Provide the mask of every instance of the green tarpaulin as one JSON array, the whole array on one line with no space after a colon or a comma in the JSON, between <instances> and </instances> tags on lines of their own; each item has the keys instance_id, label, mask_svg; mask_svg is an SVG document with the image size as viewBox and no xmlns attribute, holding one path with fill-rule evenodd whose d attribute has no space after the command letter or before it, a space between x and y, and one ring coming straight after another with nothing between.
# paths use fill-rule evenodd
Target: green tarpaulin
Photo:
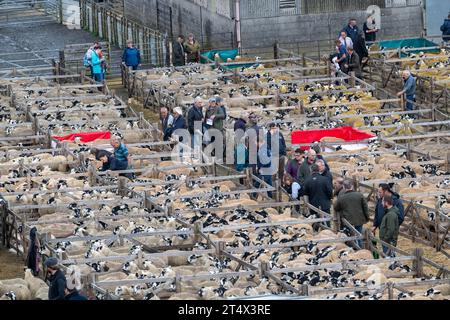
<instances>
[{"instance_id":1,"label":"green tarpaulin","mask_svg":"<svg viewBox=\"0 0 450 320\"><path fill-rule=\"evenodd\" d=\"M379 42L380 48L391 49L400 49L406 47L410 49L415 48L419 48L434 47L439 45L424 38L415 38L413 39L393 40L383 41ZM422 52L427 53L439 53L441 49L420 49L416 50L408 51L409 54ZM408 55L403 53L402 53L402 58Z\"/></svg>"},{"instance_id":2,"label":"green tarpaulin","mask_svg":"<svg viewBox=\"0 0 450 320\"><path fill-rule=\"evenodd\" d=\"M234 60L239 53L237 49L233 49L231 50L213 50L206 52L201 55L202 56L201 63L211 63L207 59L214 61L215 61L215 55L218 53L221 61L226 63L229 58L233 60ZM234 64L226 65L225 67L229 69L243 68L248 68L253 66L257 63L253 63L249 62L251 63L241 64Z\"/></svg>"}]
</instances>

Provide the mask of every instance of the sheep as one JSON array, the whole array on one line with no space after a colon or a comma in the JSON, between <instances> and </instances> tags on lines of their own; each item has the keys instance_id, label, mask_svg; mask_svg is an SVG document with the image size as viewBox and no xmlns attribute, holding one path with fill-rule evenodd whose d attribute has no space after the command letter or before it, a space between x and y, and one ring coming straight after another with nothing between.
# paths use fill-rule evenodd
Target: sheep
<instances>
[{"instance_id":1,"label":"sheep","mask_svg":"<svg viewBox=\"0 0 450 320\"><path fill-rule=\"evenodd\" d=\"M18 283L12 284L8 284L3 280L1 281L0 282L0 296L2 296L7 293L12 291L15 295L17 300L30 300L31 298L31 294L29 289L28 288L27 284Z\"/></svg>"},{"instance_id":2,"label":"sheep","mask_svg":"<svg viewBox=\"0 0 450 320\"><path fill-rule=\"evenodd\" d=\"M48 291L48 285L42 280L33 276L30 269L26 269L25 274L25 280L27 284L30 291L31 297L35 297L38 291L42 288L43 288Z\"/></svg>"}]
</instances>

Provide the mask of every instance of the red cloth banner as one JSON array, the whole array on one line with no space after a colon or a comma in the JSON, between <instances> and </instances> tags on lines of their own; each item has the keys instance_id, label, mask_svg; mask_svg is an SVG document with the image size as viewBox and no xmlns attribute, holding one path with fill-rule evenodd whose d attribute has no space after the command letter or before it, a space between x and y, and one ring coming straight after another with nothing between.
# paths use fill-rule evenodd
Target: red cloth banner
<instances>
[{"instance_id":1,"label":"red cloth banner","mask_svg":"<svg viewBox=\"0 0 450 320\"><path fill-rule=\"evenodd\" d=\"M110 139L112 134L108 131L101 131L99 132L92 132L78 133L70 134L68 135L63 137L53 136L54 139L61 141L75 141L76 138L80 138L80 142L86 143L101 139Z\"/></svg>"},{"instance_id":2,"label":"red cloth banner","mask_svg":"<svg viewBox=\"0 0 450 320\"><path fill-rule=\"evenodd\" d=\"M331 137L338 138L342 139L346 141L358 141L368 139L375 137L375 135L371 134L355 129L349 126L331 129L323 130L316 130L296 131L292 132L291 135L292 144L301 144L312 143L316 141L320 141L323 137Z\"/></svg>"}]
</instances>

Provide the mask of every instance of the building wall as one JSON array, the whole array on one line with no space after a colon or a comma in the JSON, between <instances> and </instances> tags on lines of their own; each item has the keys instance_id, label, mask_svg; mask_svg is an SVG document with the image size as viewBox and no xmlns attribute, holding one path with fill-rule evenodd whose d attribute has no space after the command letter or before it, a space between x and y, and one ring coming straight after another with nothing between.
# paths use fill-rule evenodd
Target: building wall
<instances>
[{"instance_id":1,"label":"building wall","mask_svg":"<svg viewBox=\"0 0 450 320\"><path fill-rule=\"evenodd\" d=\"M356 18L359 22L360 28L365 20L366 15L365 11L350 12L287 16L268 18L242 19L242 40L245 47L251 47L266 46L272 44L276 41L282 43L286 43L332 39L336 37L341 29L345 26L350 17ZM382 9L381 20L381 29L378 34L378 38L389 38L415 36L420 35L423 29L422 9L417 6L412 7L396 8L390 8Z\"/></svg>"},{"instance_id":2,"label":"building wall","mask_svg":"<svg viewBox=\"0 0 450 320\"><path fill-rule=\"evenodd\" d=\"M172 30L173 35L193 33L206 45L217 48L228 48L233 46L232 39L234 32L234 26L232 1L228 0L126 0L125 5L125 12L126 16L140 21L150 27L169 32ZM351 16L356 18L360 22L364 21L367 11L360 10L334 13L313 14L303 15L293 14L276 17L265 17L253 18L249 15L244 15L241 20L243 48L258 47L269 47L277 41L281 43L289 43L330 39L335 38ZM396 38L420 35L423 30L423 15L422 8L417 5L418 0L389 0L387 4L388 8L382 8L381 30L378 38ZM256 3L265 3L269 0L247 0ZM159 19L157 19L157 2L159 9ZM172 14L172 22L170 26L170 7ZM400 5L410 5L405 7L395 7ZM297 0L300 6L303 1Z\"/></svg>"},{"instance_id":3,"label":"building wall","mask_svg":"<svg viewBox=\"0 0 450 320\"><path fill-rule=\"evenodd\" d=\"M140 21L148 26L168 33L169 37L171 32L175 38L179 34L187 35L192 32L205 46L210 47L231 48L233 45L232 41L234 33L234 21L231 17L231 1L227 0L127 0L125 3L125 15L130 18ZM157 12L159 12L159 20L157 17ZM170 15L172 18L172 23L170 23Z\"/></svg>"}]
</instances>

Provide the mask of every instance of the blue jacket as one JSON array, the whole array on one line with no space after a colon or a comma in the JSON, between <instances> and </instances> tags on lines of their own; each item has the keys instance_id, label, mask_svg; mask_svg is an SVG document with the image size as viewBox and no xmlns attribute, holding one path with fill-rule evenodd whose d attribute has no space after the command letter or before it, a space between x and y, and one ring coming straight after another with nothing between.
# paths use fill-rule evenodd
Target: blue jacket
<instances>
[{"instance_id":1,"label":"blue jacket","mask_svg":"<svg viewBox=\"0 0 450 320\"><path fill-rule=\"evenodd\" d=\"M61 270L57 270L55 274L49 277L50 284L49 288L49 292L48 296L49 300L63 300L65 299L65 295L66 279L62 271Z\"/></svg>"},{"instance_id":2,"label":"blue jacket","mask_svg":"<svg viewBox=\"0 0 450 320\"><path fill-rule=\"evenodd\" d=\"M260 174L264 176L265 175L272 175L274 174L272 168L272 153L270 149L268 147L267 143L265 143L258 149L257 165L261 170Z\"/></svg>"},{"instance_id":3,"label":"blue jacket","mask_svg":"<svg viewBox=\"0 0 450 320\"><path fill-rule=\"evenodd\" d=\"M440 30L442 31L443 39L445 40L449 40L450 42L450 19L445 19L444 23L443 24L440 28ZM445 37L446 36L448 37Z\"/></svg>"},{"instance_id":4,"label":"blue jacket","mask_svg":"<svg viewBox=\"0 0 450 320\"><path fill-rule=\"evenodd\" d=\"M347 34L347 36L351 38L354 44L356 42L358 38L358 34L359 30L357 26L356 26L353 28L350 27L350 25L348 25L341 31L345 31Z\"/></svg>"},{"instance_id":5,"label":"blue jacket","mask_svg":"<svg viewBox=\"0 0 450 320\"><path fill-rule=\"evenodd\" d=\"M69 294L65 297L65 300L71 300L75 301L88 300L85 296L81 295L76 289L75 291Z\"/></svg>"},{"instance_id":6,"label":"blue jacket","mask_svg":"<svg viewBox=\"0 0 450 320\"><path fill-rule=\"evenodd\" d=\"M133 47L131 48L127 48L125 49L122 57L122 61L128 66L136 67L137 66L141 63L141 59L140 52L137 48Z\"/></svg>"},{"instance_id":7,"label":"blue jacket","mask_svg":"<svg viewBox=\"0 0 450 320\"><path fill-rule=\"evenodd\" d=\"M386 212L385 208L384 208L382 203L382 199L378 198L377 201L375 211L374 223L374 227L380 227L383 218ZM394 192L392 196L393 202L393 206L398 208L399 214L399 225L403 222L404 218L404 207L401 199L400 198L399 194L395 193Z\"/></svg>"},{"instance_id":8,"label":"blue jacket","mask_svg":"<svg viewBox=\"0 0 450 320\"><path fill-rule=\"evenodd\" d=\"M279 152L278 156L286 156L286 145L285 140L281 132L279 130L278 135L278 142ZM270 151L272 151L271 148L271 141L272 135L269 130L266 136L267 146Z\"/></svg>"},{"instance_id":9,"label":"blue jacket","mask_svg":"<svg viewBox=\"0 0 450 320\"><path fill-rule=\"evenodd\" d=\"M119 147L118 149L114 150L114 157L119 161L128 161L127 156L128 158L128 152L129 154L127 147L122 143Z\"/></svg>"},{"instance_id":10,"label":"blue jacket","mask_svg":"<svg viewBox=\"0 0 450 320\"><path fill-rule=\"evenodd\" d=\"M415 95L416 89L416 80L411 74L408 79L404 82L404 88L406 96L411 96Z\"/></svg>"},{"instance_id":11,"label":"blue jacket","mask_svg":"<svg viewBox=\"0 0 450 320\"><path fill-rule=\"evenodd\" d=\"M102 69L102 62L100 58L96 52L93 52L92 55L92 61L93 73L96 74L100 74L103 72Z\"/></svg>"},{"instance_id":12,"label":"blue jacket","mask_svg":"<svg viewBox=\"0 0 450 320\"><path fill-rule=\"evenodd\" d=\"M172 132L173 132L178 129L186 129L186 122L183 116L180 115L178 118L174 119L174 121L172 127Z\"/></svg>"}]
</instances>

